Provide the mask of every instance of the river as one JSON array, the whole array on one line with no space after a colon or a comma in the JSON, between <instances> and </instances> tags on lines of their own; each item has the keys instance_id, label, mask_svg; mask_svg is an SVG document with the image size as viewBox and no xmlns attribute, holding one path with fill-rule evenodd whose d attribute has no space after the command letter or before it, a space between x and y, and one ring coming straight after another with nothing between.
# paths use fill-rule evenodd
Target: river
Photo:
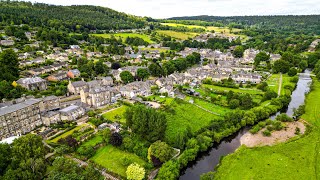
<instances>
[{"instance_id":1,"label":"river","mask_svg":"<svg viewBox=\"0 0 320 180\"><path fill-rule=\"evenodd\" d=\"M242 129L236 133L224 139L219 143L215 143L213 147L206 152L200 154L195 161L189 163L187 168L183 171L179 179L182 180L199 180L201 175L208 172L213 171L220 161L220 158L234 152L240 145L240 139L242 135L246 133L250 129L247 127ZM309 92L310 88L309 86L312 80L308 74L312 71L309 70L305 70L305 75L300 75L299 78L296 89L293 92L291 96L291 101L288 106L286 112L290 117L294 114L293 110L303 104L305 99L305 95ZM270 118L275 118L275 115ZM280 112L276 113L280 115Z\"/></svg>"}]
</instances>

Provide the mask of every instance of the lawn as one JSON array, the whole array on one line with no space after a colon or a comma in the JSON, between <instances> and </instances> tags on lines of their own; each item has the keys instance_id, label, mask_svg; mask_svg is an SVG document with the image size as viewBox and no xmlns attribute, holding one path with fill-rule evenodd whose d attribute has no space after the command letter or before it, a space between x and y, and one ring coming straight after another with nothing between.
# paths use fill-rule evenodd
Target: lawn
<instances>
[{"instance_id":1,"label":"lawn","mask_svg":"<svg viewBox=\"0 0 320 180\"><path fill-rule=\"evenodd\" d=\"M232 111L228 108L217 105L214 104L200 99L195 98L194 100L194 104L196 104L208 110L219 114L222 115L227 114L225 113Z\"/></svg>"},{"instance_id":2,"label":"lawn","mask_svg":"<svg viewBox=\"0 0 320 180\"><path fill-rule=\"evenodd\" d=\"M191 29L198 28L205 29L207 31L211 31L213 30L218 33L222 33L227 35L228 36L240 36L242 40L246 40L249 38L246 35L234 34L235 33L242 31L242 29L233 28L231 32L230 33L230 29L227 27L223 27L207 26L209 27L194 25L187 25L176 23L162 23L160 24L165 25L173 27L178 27L180 26L185 27Z\"/></svg>"},{"instance_id":3,"label":"lawn","mask_svg":"<svg viewBox=\"0 0 320 180\"><path fill-rule=\"evenodd\" d=\"M119 122L124 124L125 122L126 124L126 118L125 120L124 114L126 110L128 107L124 105L118 108L111 110L103 114L102 117L109 120L114 122L119 121Z\"/></svg>"},{"instance_id":4,"label":"lawn","mask_svg":"<svg viewBox=\"0 0 320 180\"><path fill-rule=\"evenodd\" d=\"M82 146L92 146L93 147L97 145L98 144L102 143L104 141L102 136L97 135L91 139L90 140L83 143Z\"/></svg>"},{"instance_id":5,"label":"lawn","mask_svg":"<svg viewBox=\"0 0 320 180\"><path fill-rule=\"evenodd\" d=\"M224 158L223 159L220 166L218 167L215 179L289 179L287 180L296 179L320 179L318 174L320 169L319 156L320 138L320 105L319 101L320 97L320 82L316 81L313 90L307 97L306 102L306 113L301 117L305 120L310 123L312 127L311 132L299 138L294 139L285 143L281 143L277 145L253 148L247 148L243 146L234 153Z\"/></svg>"},{"instance_id":6,"label":"lawn","mask_svg":"<svg viewBox=\"0 0 320 180\"><path fill-rule=\"evenodd\" d=\"M140 165L143 166L147 163L146 162L137 156L137 155L123 151L111 145L108 145L97 150L96 154L90 159L94 161L94 162L101 165L107 169L107 170L115 173L120 175L124 177L126 177L126 171L127 167L122 164L121 161L122 158L126 157L132 161L133 162L135 162Z\"/></svg>"},{"instance_id":7,"label":"lawn","mask_svg":"<svg viewBox=\"0 0 320 180\"><path fill-rule=\"evenodd\" d=\"M79 130L83 127L88 125L86 124L82 124L82 125L75 127L75 128L68 131L55 138L51 140L50 141L50 142L57 143L59 139L61 139L73 134L74 131Z\"/></svg>"},{"instance_id":8,"label":"lawn","mask_svg":"<svg viewBox=\"0 0 320 180\"><path fill-rule=\"evenodd\" d=\"M170 36L177 39L186 40L189 38L194 38L197 34L198 36L198 33L188 32L179 32L168 30L160 30L156 31L156 32L163 35Z\"/></svg>"},{"instance_id":9,"label":"lawn","mask_svg":"<svg viewBox=\"0 0 320 180\"><path fill-rule=\"evenodd\" d=\"M280 74L272 74L267 80L267 84L269 85L269 89L274 91L278 93L279 86Z\"/></svg>"},{"instance_id":10,"label":"lawn","mask_svg":"<svg viewBox=\"0 0 320 180\"><path fill-rule=\"evenodd\" d=\"M203 88L208 88L213 90L226 91L232 91L240 93L246 93L256 95L258 94L261 95L264 93L262 91L254 88L241 88L237 89L233 88L224 87L213 85L204 84L200 87Z\"/></svg>"},{"instance_id":11,"label":"lawn","mask_svg":"<svg viewBox=\"0 0 320 180\"><path fill-rule=\"evenodd\" d=\"M206 126L214 119L218 117L217 115L214 115L206 111L201 109L194 105L179 99L172 101L172 102L169 107L174 111L170 112L167 112L167 127L165 135L166 140L171 143L173 144L178 137L179 137L180 133L185 133L187 128L190 127L192 132L195 132Z\"/></svg>"},{"instance_id":12,"label":"lawn","mask_svg":"<svg viewBox=\"0 0 320 180\"><path fill-rule=\"evenodd\" d=\"M117 33L115 34L93 34L91 35L105 38L111 38L112 35L116 37L117 38L121 37L123 40L124 42L127 37L137 37L141 38L145 41L149 43L154 43L150 38L148 35L135 33Z\"/></svg>"}]
</instances>

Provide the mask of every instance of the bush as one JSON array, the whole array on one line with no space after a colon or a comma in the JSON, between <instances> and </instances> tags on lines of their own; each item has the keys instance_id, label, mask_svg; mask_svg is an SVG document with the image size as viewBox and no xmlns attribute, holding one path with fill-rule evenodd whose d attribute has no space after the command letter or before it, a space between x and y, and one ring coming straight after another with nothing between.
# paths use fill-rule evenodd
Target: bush
<instances>
[{"instance_id":1,"label":"bush","mask_svg":"<svg viewBox=\"0 0 320 180\"><path fill-rule=\"evenodd\" d=\"M258 127L257 125L253 127L249 132L253 134L254 134L258 133L261 129L259 125Z\"/></svg>"},{"instance_id":2,"label":"bush","mask_svg":"<svg viewBox=\"0 0 320 180\"><path fill-rule=\"evenodd\" d=\"M293 118L289 117L287 114L283 113L279 115L276 117L276 120L283 122L293 122L294 121Z\"/></svg>"},{"instance_id":3,"label":"bush","mask_svg":"<svg viewBox=\"0 0 320 180\"><path fill-rule=\"evenodd\" d=\"M267 137L271 136L271 132L269 130L265 130L264 132L263 130L263 135L265 136L269 136Z\"/></svg>"},{"instance_id":4,"label":"bush","mask_svg":"<svg viewBox=\"0 0 320 180\"><path fill-rule=\"evenodd\" d=\"M267 131L268 129L271 133L274 129L275 128L271 125L270 125L268 126L267 127Z\"/></svg>"},{"instance_id":5,"label":"bush","mask_svg":"<svg viewBox=\"0 0 320 180\"><path fill-rule=\"evenodd\" d=\"M299 135L300 133L300 128L298 127L296 127L295 132L296 135Z\"/></svg>"},{"instance_id":6,"label":"bush","mask_svg":"<svg viewBox=\"0 0 320 180\"><path fill-rule=\"evenodd\" d=\"M109 143L113 145L114 146L120 146L122 143L122 136L118 133L113 133L110 137Z\"/></svg>"},{"instance_id":7,"label":"bush","mask_svg":"<svg viewBox=\"0 0 320 180\"><path fill-rule=\"evenodd\" d=\"M134 162L129 158L127 157L122 157L120 160L120 161L123 166L127 166L131 164L132 163Z\"/></svg>"}]
</instances>

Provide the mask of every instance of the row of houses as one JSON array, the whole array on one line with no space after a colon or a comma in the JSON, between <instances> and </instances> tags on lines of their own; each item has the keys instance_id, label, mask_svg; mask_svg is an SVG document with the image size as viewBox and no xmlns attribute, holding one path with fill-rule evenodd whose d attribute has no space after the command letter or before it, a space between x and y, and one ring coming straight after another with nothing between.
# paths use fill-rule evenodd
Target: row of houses
<instances>
[{"instance_id":1,"label":"row of houses","mask_svg":"<svg viewBox=\"0 0 320 180\"><path fill-rule=\"evenodd\" d=\"M74 121L76 120L85 114L85 108L80 106L72 105L61 109L60 98L54 96L50 96L39 99L31 98L27 98L23 97L14 101L2 103L0 105L0 140L10 137L15 136L19 136L30 132L34 130L40 126L49 126L60 121Z\"/></svg>"}]
</instances>

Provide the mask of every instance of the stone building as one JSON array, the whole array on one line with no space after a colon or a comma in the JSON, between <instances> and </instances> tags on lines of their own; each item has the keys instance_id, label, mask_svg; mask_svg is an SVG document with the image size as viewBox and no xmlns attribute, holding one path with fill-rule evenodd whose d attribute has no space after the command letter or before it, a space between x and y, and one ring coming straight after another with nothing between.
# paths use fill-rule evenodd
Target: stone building
<instances>
[{"instance_id":1,"label":"stone building","mask_svg":"<svg viewBox=\"0 0 320 180\"><path fill-rule=\"evenodd\" d=\"M28 99L24 101L16 104L14 104L9 106L3 107L0 110L0 139L8 138L9 137L13 136L17 136L28 133L29 132L33 130L38 126L42 125L43 124L40 113L40 108L39 103L40 105L41 100L37 99Z\"/></svg>"},{"instance_id":2,"label":"stone building","mask_svg":"<svg viewBox=\"0 0 320 180\"><path fill-rule=\"evenodd\" d=\"M18 84L25 88L29 90L37 90L42 91L47 89L47 84L45 80L39 77L35 77L31 78L22 78L17 81Z\"/></svg>"},{"instance_id":3,"label":"stone building","mask_svg":"<svg viewBox=\"0 0 320 180\"><path fill-rule=\"evenodd\" d=\"M88 89L88 85L87 82L83 81L79 81L73 82L69 81L68 87L68 91L72 94L74 94L79 95L81 90L86 90Z\"/></svg>"},{"instance_id":4,"label":"stone building","mask_svg":"<svg viewBox=\"0 0 320 180\"><path fill-rule=\"evenodd\" d=\"M42 113L41 117L42 117L43 124L47 126L51 126L49 125L57 123L61 121L60 114L58 111L48 111L50 112L46 112Z\"/></svg>"},{"instance_id":5,"label":"stone building","mask_svg":"<svg viewBox=\"0 0 320 180\"><path fill-rule=\"evenodd\" d=\"M108 87L94 87L96 88L91 88L87 91L83 90L80 91L81 102L86 104L90 106L91 107L97 108L111 103L112 97L114 95L114 91L112 88Z\"/></svg>"},{"instance_id":6,"label":"stone building","mask_svg":"<svg viewBox=\"0 0 320 180\"><path fill-rule=\"evenodd\" d=\"M45 112L49 111L58 110L60 107L60 98L56 96L47 96L46 98L45 96L39 104L40 110L41 112Z\"/></svg>"},{"instance_id":7,"label":"stone building","mask_svg":"<svg viewBox=\"0 0 320 180\"><path fill-rule=\"evenodd\" d=\"M81 117L85 114L85 109L82 107L74 105L72 105L63 109L59 110L61 120L64 121L74 121Z\"/></svg>"}]
</instances>

